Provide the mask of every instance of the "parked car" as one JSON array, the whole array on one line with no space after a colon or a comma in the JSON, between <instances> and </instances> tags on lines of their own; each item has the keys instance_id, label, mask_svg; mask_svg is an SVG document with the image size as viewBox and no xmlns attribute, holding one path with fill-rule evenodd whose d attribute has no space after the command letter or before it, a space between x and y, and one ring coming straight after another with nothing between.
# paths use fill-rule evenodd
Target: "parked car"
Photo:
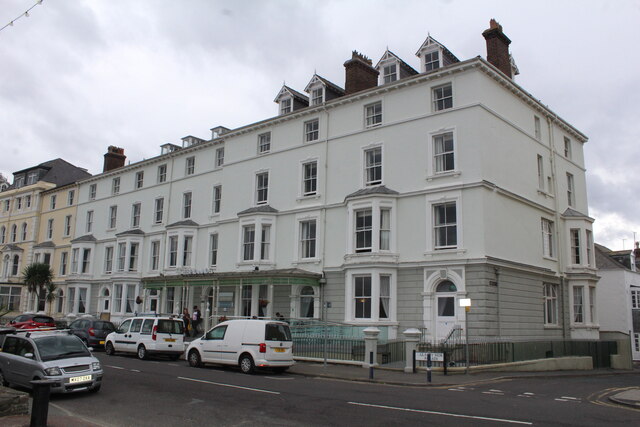
<instances>
[{"instance_id":1,"label":"parked car","mask_svg":"<svg viewBox=\"0 0 640 427\"><path fill-rule=\"evenodd\" d=\"M288 324L280 321L249 319L224 321L207 332L204 336L191 342L186 351L186 357L191 367L199 367L206 363L211 363L229 365L238 365L243 373L252 374L256 368L271 368L276 371L283 372L295 363L293 359L291 331Z\"/></svg>"},{"instance_id":2,"label":"parked car","mask_svg":"<svg viewBox=\"0 0 640 427\"><path fill-rule=\"evenodd\" d=\"M101 386L103 375L103 371L99 361L90 352L80 339L66 331L16 331L10 334L4 335L0 353L0 384L5 386L14 385L31 388L30 380L51 380L51 393L70 393L82 391L97 392Z\"/></svg>"},{"instance_id":3,"label":"parked car","mask_svg":"<svg viewBox=\"0 0 640 427\"><path fill-rule=\"evenodd\" d=\"M49 316L40 314L21 314L9 322L9 326L11 326L17 329L25 329L52 328L56 328L56 324L53 318Z\"/></svg>"},{"instance_id":4,"label":"parked car","mask_svg":"<svg viewBox=\"0 0 640 427\"><path fill-rule=\"evenodd\" d=\"M105 343L105 351L107 355L113 355L117 352L135 353L139 359L145 359L151 354L166 355L176 361L184 352L184 324L181 319L160 316L148 317L133 317L124 321L117 330L106 336Z\"/></svg>"},{"instance_id":5,"label":"parked car","mask_svg":"<svg viewBox=\"0 0 640 427\"><path fill-rule=\"evenodd\" d=\"M83 319L78 319L71 323L68 327L74 335L78 336L88 347L100 348L104 348L105 340L107 335L116 330L115 326L111 322L92 318L81 318Z\"/></svg>"}]
</instances>

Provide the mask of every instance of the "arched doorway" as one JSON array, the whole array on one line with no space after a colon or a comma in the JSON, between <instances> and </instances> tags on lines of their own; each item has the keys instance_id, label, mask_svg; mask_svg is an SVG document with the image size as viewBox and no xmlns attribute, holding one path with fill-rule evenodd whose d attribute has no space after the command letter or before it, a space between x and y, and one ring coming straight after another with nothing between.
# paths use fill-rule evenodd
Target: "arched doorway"
<instances>
[{"instance_id":1,"label":"arched doorway","mask_svg":"<svg viewBox=\"0 0 640 427\"><path fill-rule=\"evenodd\" d=\"M439 340L445 339L456 324L456 296L457 288L454 283L448 280L444 280L437 284L435 295L436 319L436 338Z\"/></svg>"}]
</instances>

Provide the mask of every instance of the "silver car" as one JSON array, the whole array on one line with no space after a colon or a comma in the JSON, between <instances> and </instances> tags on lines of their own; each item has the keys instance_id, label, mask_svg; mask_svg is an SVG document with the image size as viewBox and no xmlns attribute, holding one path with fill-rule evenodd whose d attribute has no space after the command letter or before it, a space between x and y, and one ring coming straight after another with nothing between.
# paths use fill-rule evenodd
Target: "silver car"
<instances>
[{"instance_id":1,"label":"silver car","mask_svg":"<svg viewBox=\"0 0 640 427\"><path fill-rule=\"evenodd\" d=\"M96 392L100 389L103 375L103 371L99 361L90 352L80 338L65 331L18 332L4 336L4 341L1 345L0 358L0 384L7 386L11 384L31 388L30 380L51 380L51 393L69 393L83 391Z\"/></svg>"}]
</instances>

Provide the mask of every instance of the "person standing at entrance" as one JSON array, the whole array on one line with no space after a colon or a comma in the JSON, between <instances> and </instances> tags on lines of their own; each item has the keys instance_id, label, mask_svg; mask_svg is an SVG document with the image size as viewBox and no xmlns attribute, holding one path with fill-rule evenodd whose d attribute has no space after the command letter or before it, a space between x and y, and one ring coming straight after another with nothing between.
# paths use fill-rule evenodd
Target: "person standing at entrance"
<instances>
[{"instance_id":1,"label":"person standing at entrance","mask_svg":"<svg viewBox=\"0 0 640 427\"><path fill-rule=\"evenodd\" d=\"M193 307L192 322L192 336L196 337L199 333L199 331L201 320L201 313L197 305Z\"/></svg>"},{"instance_id":2,"label":"person standing at entrance","mask_svg":"<svg viewBox=\"0 0 640 427\"><path fill-rule=\"evenodd\" d=\"M191 317L188 308L184 307L182 315L182 319L184 323L184 334L186 337L190 336L191 321Z\"/></svg>"}]
</instances>

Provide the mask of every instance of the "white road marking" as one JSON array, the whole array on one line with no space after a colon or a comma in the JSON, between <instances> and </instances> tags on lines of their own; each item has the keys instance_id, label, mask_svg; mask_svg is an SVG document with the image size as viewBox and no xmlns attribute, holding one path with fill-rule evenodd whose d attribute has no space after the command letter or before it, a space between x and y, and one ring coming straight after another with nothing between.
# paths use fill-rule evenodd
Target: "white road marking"
<instances>
[{"instance_id":1,"label":"white road marking","mask_svg":"<svg viewBox=\"0 0 640 427\"><path fill-rule=\"evenodd\" d=\"M246 390L270 394L274 394L278 395L282 393L279 392L272 391L266 390L253 388L240 386L236 385L220 383L209 381L191 378L181 377L176 378L188 381L203 383L220 386L222 387L226 387Z\"/></svg>"},{"instance_id":2,"label":"white road marking","mask_svg":"<svg viewBox=\"0 0 640 427\"><path fill-rule=\"evenodd\" d=\"M483 394L498 395L504 395L504 393L500 392L484 391L486 392L482 392Z\"/></svg>"},{"instance_id":3,"label":"white road marking","mask_svg":"<svg viewBox=\"0 0 640 427\"><path fill-rule=\"evenodd\" d=\"M348 404L360 406L379 408L384 409L388 409L400 411L420 413L447 416L460 418L475 419L492 421L508 423L515 424L532 425L532 423L523 421L505 419L486 417L469 415L449 413L434 411L405 408L404 408L381 405L370 404L354 402L348 402Z\"/></svg>"},{"instance_id":4,"label":"white road marking","mask_svg":"<svg viewBox=\"0 0 640 427\"><path fill-rule=\"evenodd\" d=\"M503 393L503 391L495 389L490 389L489 391L497 393Z\"/></svg>"},{"instance_id":5,"label":"white road marking","mask_svg":"<svg viewBox=\"0 0 640 427\"><path fill-rule=\"evenodd\" d=\"M135 369L131 369L130 371L134 372L138 372L138 373L142 371Z\"/></svg>"},{"instance_id":6,"label":"white road marking","mask_svg":"<svg viewBox=\"0 0 640 427\"><path fill-rule=\"evenodd\" d=\"M452 391L461 392L467 391L463 389L451 388L453 389L448 389L448 391Z\"/></svg>"},{"instance_id":7,"label":"white road marking","mask_svg":"<svg viewBox=\"0 0 640 427\"><path fill-rule=\"evenodd\" d=\"M536 394L529 392L525 392L521 394L527 395L531 395L532 396Z\"/></svg>"},{"instance_id":8,"label":"white road marking","mask_svg":"<svg viewBox=\"0 0 640 427\"><path fill-rule=\"evenodd\" d=\"M567 400L565 399L555 398L554 400L556 401L567 402Z\"/></svg>"},{"instance_id":9,"label":"white road marking","mask_svg":"<svg viewBox=\"0 0 640 427\"><path fill-rule=\"evenodd\" d=\"M266 376L265 378L269 379L278 380L292 380L295 378L291 377L276 377Z\"/></svg>"},{"instance_id":10,"label":"white road marking","mask_svg":"<svg viewBox=\"0 0 640 427\"><path fill-rule=\"evenodd\" d=\"M110 365L106 365L104 366L112 368L115 369L124 370L127 368L116 366Z\"/></svg>"},{"instance_id":11,"label":"white road marking","mask_svg":"<svg viewBox=\"0 0 640 427\"><path fill-rule=\"evenodd\" d=\"M518 394L520 395L517 395L517 397L521 397L528 398L533 397L530 395L522 394Z\"/></svg>"},{"instance_id":12,"label":"white road marking","mask_svg":"<svg viewBox=\"0 0 640 427\"><path fill-rule=\"evenodd\" d=\"M561 396L562 399L566 399L570 400L579 401L582 399L580 398L571 397L565 396Z\"/></svg>"}]
</instances>

